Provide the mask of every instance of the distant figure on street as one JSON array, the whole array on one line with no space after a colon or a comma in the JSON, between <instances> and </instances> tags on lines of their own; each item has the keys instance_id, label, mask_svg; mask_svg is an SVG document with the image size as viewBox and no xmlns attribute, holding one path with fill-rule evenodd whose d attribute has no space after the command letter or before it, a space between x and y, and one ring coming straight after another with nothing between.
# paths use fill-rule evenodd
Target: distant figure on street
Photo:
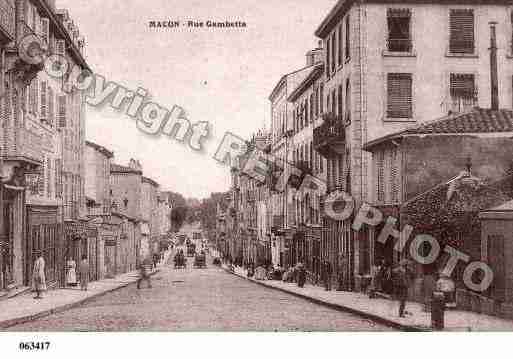
<instances>
[{"instance_id":1,"label":"distant figure on street","mask_svg":"<svg viewBox=\"0 0 513 359\"><path fill-rule=\"evenodd\" d=\"M297 281L298 287L303 288L306 281L306 271L304 266L302 263L298 263L296 267L297 279Z\"/></svg>"},{"instance_id":2,"label":"distant figure on street","mask_svg":"<svg viewBox=\"0 0 513 359\"><path fill-rule=\"evenodd\" d=\"M79 266L80 280L80 284L81 290L87 291L88 287L89 279L89 263L86 255L82 255L82 259Z\"/></svg>"},{"instance_id":3,"label":"distant figure on street","mask_svg":"<svg viewBox=\"0 0 513 359\"><path fill-rule=\"evenodd\" d=\"M36 293L36 297L33 299L42 299L42 292L46 290L45 267L45 261L40 250L35 253L37 257L34 263L33 271L32 276L32 288Z\"/></svg>"},{"instance_id":4,"label":"distant figure on street","mask_svg":"<svg viewBox=\"0 0 513 359\"><path fill-rule=\"evenodd\" d=\"M399 302L399 317L403 317L407 314L409 314L405 309L408 294L408 290L412 274L405 259L393 270L392 276L393 280L394 290L396 297Z\"/></svg>"},{"instance_id":5,"label":"distant figure on street","mask_svg":"<svg viewBox=\"0 0 513 359\"><path fill-rule=\"evenodd\" d=\"M264 280L266 279L266 275L267 273L265 268L261 265L259 265L256 269L254 278L257 280Z\"/></svg>"},{"instance_id":6,"label":"distant figure on street","mask_svg":"<svg viewBox=\"0 0 513 359\"><path fill-rule=\"evenodd\" d=\"M158 253L154 253L153 256L153 269L156 269L157 265L158 264L160 259L160 255Z\"/></svg>"},{"instance_id":7,"label":"distant figure on street","mask_svg":"<svg viewBox=\"0 0 513 359\"><path fill-rule=\"evenodd\" d=\"M332 285L331 281L332 275L332 269L331 264L329 261L325 261L324 267L325 279L325 290L327 291L331 291L331 287Z\"/></svg>"},{"instance_id":8,"label":"distant figure on street","mask_svg":"<svg viewBox=\"0 0 513 359\"><path fill-rule=\"evenodd\" d=\"M151 282L150 279L150 275L149 271L152 265L151 260L150 262L149 258L145 258L141 264L139 269L140 271L140 276L137 282L137 289L141 289L141 284L144 280L147 284L148 288L152 288Z\"/></svg>"},{"instance_id":9,"label":"distant figure on street","mask_svg":"<svg viewBox=\"0 0 513 359\"><path fill-rule=\"evenodd\" d=\"M66 283L68 286L75 287L77 284L76 266L76 262L74 260L71 256L69 256L66 263L66 267L67 271L66 272Z\"/></svg>"}]
</instances>

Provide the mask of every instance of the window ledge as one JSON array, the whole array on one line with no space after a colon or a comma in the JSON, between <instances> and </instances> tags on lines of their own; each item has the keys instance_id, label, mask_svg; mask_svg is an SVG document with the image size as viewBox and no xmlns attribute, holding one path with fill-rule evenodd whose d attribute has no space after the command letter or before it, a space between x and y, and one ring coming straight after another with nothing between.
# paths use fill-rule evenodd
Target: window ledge
<instances>
[{"instance_id":1,"label":"window ledge","mask_svg":"<svg viewBox=\"0 0 513 359\"><path fill-rule=\"evenodd\" d=\"M447 57L456 58L479 58L479 55L476 53L471 54L463 53L455 53L447 52L445 56Z\"/></svg>"},{"instance_id":2,"label":"window ledge","mask_svg":"<svg viewBox=\"0 0 513 359\"><path fill-rule=\"evenodd\" d=\"M385 50L383 50L382 55L384 57L415 57L417 56L416 51L412 50L407 52L400 52Z\"/></svg>"},{"instance_id":3,"label":"window ledge","mask_svg":"<svg viewBox=\"0 0 513 359\"><path fill-rule=\"evenodd\" d=\"M399 122L406 123L404 122L411 123L416 123L417 121L412 118L389 118L385 117L383 121L386 122Z\"/></svg>"}]
</instances>

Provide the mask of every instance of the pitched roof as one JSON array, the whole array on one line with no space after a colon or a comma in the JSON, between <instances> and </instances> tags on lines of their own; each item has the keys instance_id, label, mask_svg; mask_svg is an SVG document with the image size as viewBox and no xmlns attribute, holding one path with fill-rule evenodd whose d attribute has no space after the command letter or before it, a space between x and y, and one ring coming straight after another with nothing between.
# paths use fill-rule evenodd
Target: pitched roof
<instances>
[{"instance_id":1,"label":"pitched roof","mask_svg":"<svg viewBox=\"0 0 513 359\"><path fill-rule=\"evenodd\" d=\"M116 164L112 163L114 164L111 164L110 171L112 173L125 173L142 174L142 171L136 170L129 167Z\"/></svg>"},{"instance_id":2,"label":"pitched roof","mask_svg":"<svg viewBox=\"0 0 513 359\"><path fill-rule=\"evenodd\" d=\"M152 179L148 177L144 177L143 175L142 180L142 182L148 183L154 186L155 187L159 187L159 184L155 181Z\"/></svg>"},{"instance_id":3,"label":"pitched roof","mask_svg":"<svg viewBox=\"0 0 513 359\"><path fill-rule=\"evenodd\" d=\"M112 158L114 156L113 152L100 145L97 144L91 141L86 140L85 142L87 146L89 146L93 148L99 152L103 154L108 158Z\"/></svg>"},{"instance_id":4,"label":"pitched roof","mask_svg":"<svg viewBox=\"0 0 513 359\"><path fill-rule=\"evenodd\" d=\"M449 134L492 133L498 133L513 132L513 111L504 109L496 110L478 108L474 108L472 111L464 113L446 116L436 120L420 124L385 136L369 142L365 144L364 149L368 150L377 145L388 141L394 139L409 135L426 135Z\"/></svg>"},{"instance_id":5,"label":"pitched roof","mask_svg":"<svg viewBox=\"0 0 513 359\"><path fill-rule=\"evenodd\" d=\"M294 101L306 91L311 84L323 74L324 68L324 63L319 63L312 66L312 69L306 78L296 87L287 99L290 103Z\"/></svg>"}]
</instances>

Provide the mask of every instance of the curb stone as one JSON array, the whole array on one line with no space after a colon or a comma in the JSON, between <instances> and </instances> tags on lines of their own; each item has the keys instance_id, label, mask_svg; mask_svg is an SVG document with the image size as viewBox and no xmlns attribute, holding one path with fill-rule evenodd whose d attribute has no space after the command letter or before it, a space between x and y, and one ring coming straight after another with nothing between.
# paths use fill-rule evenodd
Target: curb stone
<instances>
[{"instance_id":1,"label":"curb stone","mask_svg":"<svg viewBox=\"0 0 513 359\"><path fill-rule=\"evenodd\" d=\"M13 326L20 324L26 323L32 321L55 314L66 311L70 309L84 304L92 300L115 291L126 287L134 283L138 280L132 280L134 281L127 282L110 289L94 294L88 297L75 302L62 305L42 312L22 317L11 319L4 321L0 322L0 329L6 329ZM153 276L160 272L160 269L155 270L157 271L151 273L150 276Z\"/></svg>"},{"instance_id":2,"label":"curb stone","mask_svg":"<svg viewBox=\"0 0 513 359\"><path fill-rule=\"evenodd\" d=\"M351 313L364 318L402 331L411 332L427 332L432 330L430 328L420 327L412 325L408 325L370 313L363 311L354 308L312 297L293 291L283 288L278 287L265 283L265 281L259 281L251 279L222 267L222 269L228 273L262 286L289 294L293 295L319 305L325 306L338 311Z\"/></svg>"}]
</instances>

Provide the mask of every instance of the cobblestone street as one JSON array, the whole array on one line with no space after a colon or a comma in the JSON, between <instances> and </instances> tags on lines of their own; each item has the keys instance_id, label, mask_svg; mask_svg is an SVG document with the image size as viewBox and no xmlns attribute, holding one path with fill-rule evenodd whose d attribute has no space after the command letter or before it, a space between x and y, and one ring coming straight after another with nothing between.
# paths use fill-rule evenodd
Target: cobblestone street
<instances>
[{"instance_id":1,"label":"cobblestone street","mask_svg":"<svg viewBox=\"0 0 513 359\"><path fill-rule=\"evenodd\" d=\"M195 269L175 270L170 266L165 267L152 280L153 288L137 290L135 284L105 295L79 307L31 322L9 328L9 331L135 331L139 330L164 331L223 331L242 331L251 330L274 331L370 331L391 329L348 313L344 313L321 306L279 291L265 288L232 275L210 264L207 269Z\"/></svg>"}]
</instances>

